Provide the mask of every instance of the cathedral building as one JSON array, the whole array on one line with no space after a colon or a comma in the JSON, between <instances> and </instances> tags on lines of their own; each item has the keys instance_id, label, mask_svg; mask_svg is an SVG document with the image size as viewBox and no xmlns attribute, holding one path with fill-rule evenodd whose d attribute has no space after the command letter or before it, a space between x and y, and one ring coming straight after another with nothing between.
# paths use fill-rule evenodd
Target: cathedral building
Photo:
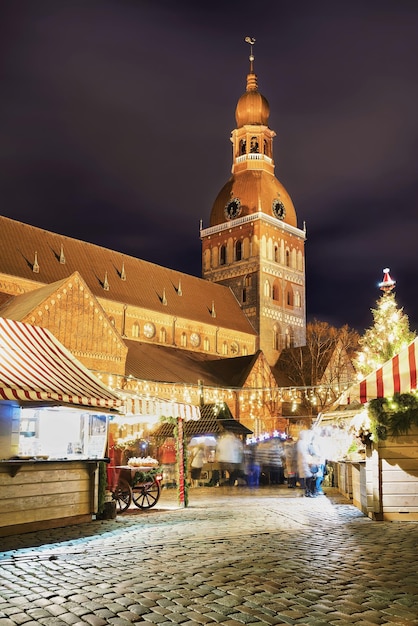
<instances>
[{"instance_id":1,"label":"cathedral building","mask_svg":"<svg viewBox=\"0 0 418 626\"><path fill-rule=\"evenodd\" d=\"M252 54L246 89L236 107L236 129L232 131L233 161L231 178L222 188L214 202L208 227L201 227L203 278L195 277L112 250L0 216L0 316L47 328L81 362L111 387L122 389L134 397L155 397L198 404L211 403L227 404L233 416L256 434L285 428L282 412L283 394L272 370L283 347L302 346L305 341L305 274L304 253L305 231L298 228L295 210L289 195L274 175L273 142L276 133L268 127L269 107L267 100L259 93Z\"/></svg>"}]
</instances>

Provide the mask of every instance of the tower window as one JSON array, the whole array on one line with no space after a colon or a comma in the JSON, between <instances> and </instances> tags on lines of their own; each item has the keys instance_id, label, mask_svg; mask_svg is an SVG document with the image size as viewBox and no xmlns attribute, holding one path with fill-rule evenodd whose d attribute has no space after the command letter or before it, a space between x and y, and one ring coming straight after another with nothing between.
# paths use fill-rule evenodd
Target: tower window
<instances>
[{"instance_id":1,"label":"tower window","mask_svg":"<svg viewBox=\"0 0 418 626\"><path fill-rule=\"evenodd\" d=\"M290 254L289 250L286 250L286 266L289 267L290 267Z\"/></svg>"},{"instance_id":2,"label":"tower window","mask_svg":"<svg viewBox=\"0 0 418 626\"><path fill-rule=\"evenodd\" d=\"M270 297L271 293L270 286L270 284L268 280L265 280L264 287L264 296L269 297Z\"/></svg>"},{"instance_id":3,"label":"tower window","mask_svg":"<svg viewBox=\"0 0 418 626\"><path fill-rule=\"evenodd\" d=\"M239 152L241 156L242 155L246 154L246 141L244 140L240 140L239 148Z\"/></svg>"},{"instance_id":4,"label":"tower window","mask_svg":"<svg viewBox=\"0 0 418 626\"><path fill-rule=\"evenodd\" d=\"M254 137L251 137L250 146L250 152L253 153L258 153L259 151L259 145L258 140L256 136L252 136Z\"/></svg>"},{"instance_id":5,"label":"tower window","mask_svg":"<svg viewBox=\"0 0 418 626\"><path fill-rule=\"evenodd\" d=\"M182 333L181 336L181 347L186 347L187 345L187 337L186 333Z\"/></svg>"},{"instance_id":6,"label":"tower window","mask_svg":"<svg viewBox=\"0 0 418 626\"><path fill-rule=\"evenodd\" d=\"M242 258L242 242L239 240L238 240L235 245L235 259L236 261L240 261Z\"/></svg>"},{"instance_id":7,"label":"tower window","mask_svg":"<svg viewBox=\"0 0 418 626\"><path fill-rule=\"evenodd\" d=\"M137 338L139 337L140 333L140 327L138 322L134 322L134 323L132 326L132 337Z\"/></svg>"},{"instance_id":8,"label":"tower window","mask_svg":"<svg viewBox=\"0 0 418 626\"><path fill-rule=\"evenodd\" d=\"M204 338L203 346L205 351L209 351L210 349L210 342L208 338Z\"/></svg>"},{"instance_id":9,"label":"tower window","mask_svg":"<svg viewBox=\"0 0 418 626\"><path fill-rule=\"evenodd\" d=\"M160 343L166 343L166 329L161 327L159 335L159 339Z\"/></svg>"},{"instance_id":10,"label":"tower window","mask_svg":"<svg viewBox=\"0 0 418 626\"><path fill-rule=\"evenodd\" d=\"M273 349L276 350L280 350L280 328L276 324L273 328Z\"/></svg>"},{"instance_id":11,"label":"tower window","mask_svg":"<svg viewBox=\"0 0 418 626\"><path fill-rule=\"evenodd\" d=\"M223 244L220 248L219 260L219 264L221 265L225 265L226 263L226 246L224 245Z\"/></svg>"},{"instance_id":12,"label":"tower window","mask_svg":"<svg viewBox=\"0 0 418 626\"><path fill-rule=\"evenodd\" d=\"M272 299L277 302L281 301L280 300L280 288L278 280L276 279L273 284L272 291Z\"/></svg>"},{"instance_id":13,"label":"tower window","mask_svg":"<svg viewBox=\"0 0 418 626\"><path fill-rule=\"evenodd\" d=\"M228 353L228 344L225 342L223 342L222 347L222 355L227 355Z\"/></svg>"}]
</instances>

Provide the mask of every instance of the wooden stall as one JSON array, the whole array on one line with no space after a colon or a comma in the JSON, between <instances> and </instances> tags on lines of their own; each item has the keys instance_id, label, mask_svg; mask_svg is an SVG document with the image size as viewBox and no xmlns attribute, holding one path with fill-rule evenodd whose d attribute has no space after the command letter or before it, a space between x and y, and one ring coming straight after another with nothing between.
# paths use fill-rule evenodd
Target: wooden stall
<instances>
[{"instance_id":1,"label":"wooden stall","mask_svg":"<svg viewBox=\"0 0 418 626\"><path fill-rule=\"evenodd\" d=\"M95 377L79 362L45 329L0 317L0 536L90 521L98 510L98 466L106 451L109 417L123 405L121 399Z\"/></svg>"},{"instance_id":2,"label":"wooden stall","mask_svg":"<svg viewBox=\"0 0 418 626\"><path fill-rule=\"evenodd\" d=\"M378 437L375 441L368 440L364 462L351 462L352 497L353 503L366 515L375 520L408 521L418 521L418 427L413 424L407 431L397 436ZM350 403L359 402L367 407L367 403L377 398L394 398L398 394L416 394L417 384L418 339L414 339L407 347L361 381L350 388L347 395Z\"/></svg>"}]
</instances>

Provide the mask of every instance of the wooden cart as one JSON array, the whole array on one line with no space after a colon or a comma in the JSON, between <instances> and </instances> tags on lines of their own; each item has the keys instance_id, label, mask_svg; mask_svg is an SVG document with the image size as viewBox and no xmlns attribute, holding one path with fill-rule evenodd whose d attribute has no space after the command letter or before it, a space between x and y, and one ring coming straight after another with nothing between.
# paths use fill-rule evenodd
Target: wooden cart
<instances>
[{"instance_id":1,"label":"wooden cart","mask_svg":"<svg viewBox=\"0 0 418 626\"><path fill-rule=\"evenodd\" d=\"M140 509L148 509L154 506L157 502L161 493L161 485L162 475L160 468L150 467L120 466L108 466L107 478L108 482L108 489L111 491L113 500L116 502L116 508L118 513L122 513L128 509L132 502Z\"/></svg>"}]
</instances>

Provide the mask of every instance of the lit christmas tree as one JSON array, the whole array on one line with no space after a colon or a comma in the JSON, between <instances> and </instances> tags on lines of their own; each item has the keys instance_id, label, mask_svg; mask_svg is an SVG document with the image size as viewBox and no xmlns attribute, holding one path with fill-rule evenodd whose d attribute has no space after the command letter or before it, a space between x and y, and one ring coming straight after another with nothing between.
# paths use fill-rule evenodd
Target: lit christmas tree
<instances>
[{"instance_id":1,"label":"lit christmas tree","mask_svg":"<svg viewBox=\"0 0 418 626\"><path fill-rule=\"evenodd\" d=\"M366 376L387 361L414 340L416 334L410 330L408 317L397 305L394 292L393 292L396 282L390 277L389 268L385 268L383 281L378 284L383 293L378 301L376 309L371 309L374 320L373 326L366 330L364 335L359 339L360 350L354 360L354 366L360 379Z\"/></svg>"}]
</instances>

